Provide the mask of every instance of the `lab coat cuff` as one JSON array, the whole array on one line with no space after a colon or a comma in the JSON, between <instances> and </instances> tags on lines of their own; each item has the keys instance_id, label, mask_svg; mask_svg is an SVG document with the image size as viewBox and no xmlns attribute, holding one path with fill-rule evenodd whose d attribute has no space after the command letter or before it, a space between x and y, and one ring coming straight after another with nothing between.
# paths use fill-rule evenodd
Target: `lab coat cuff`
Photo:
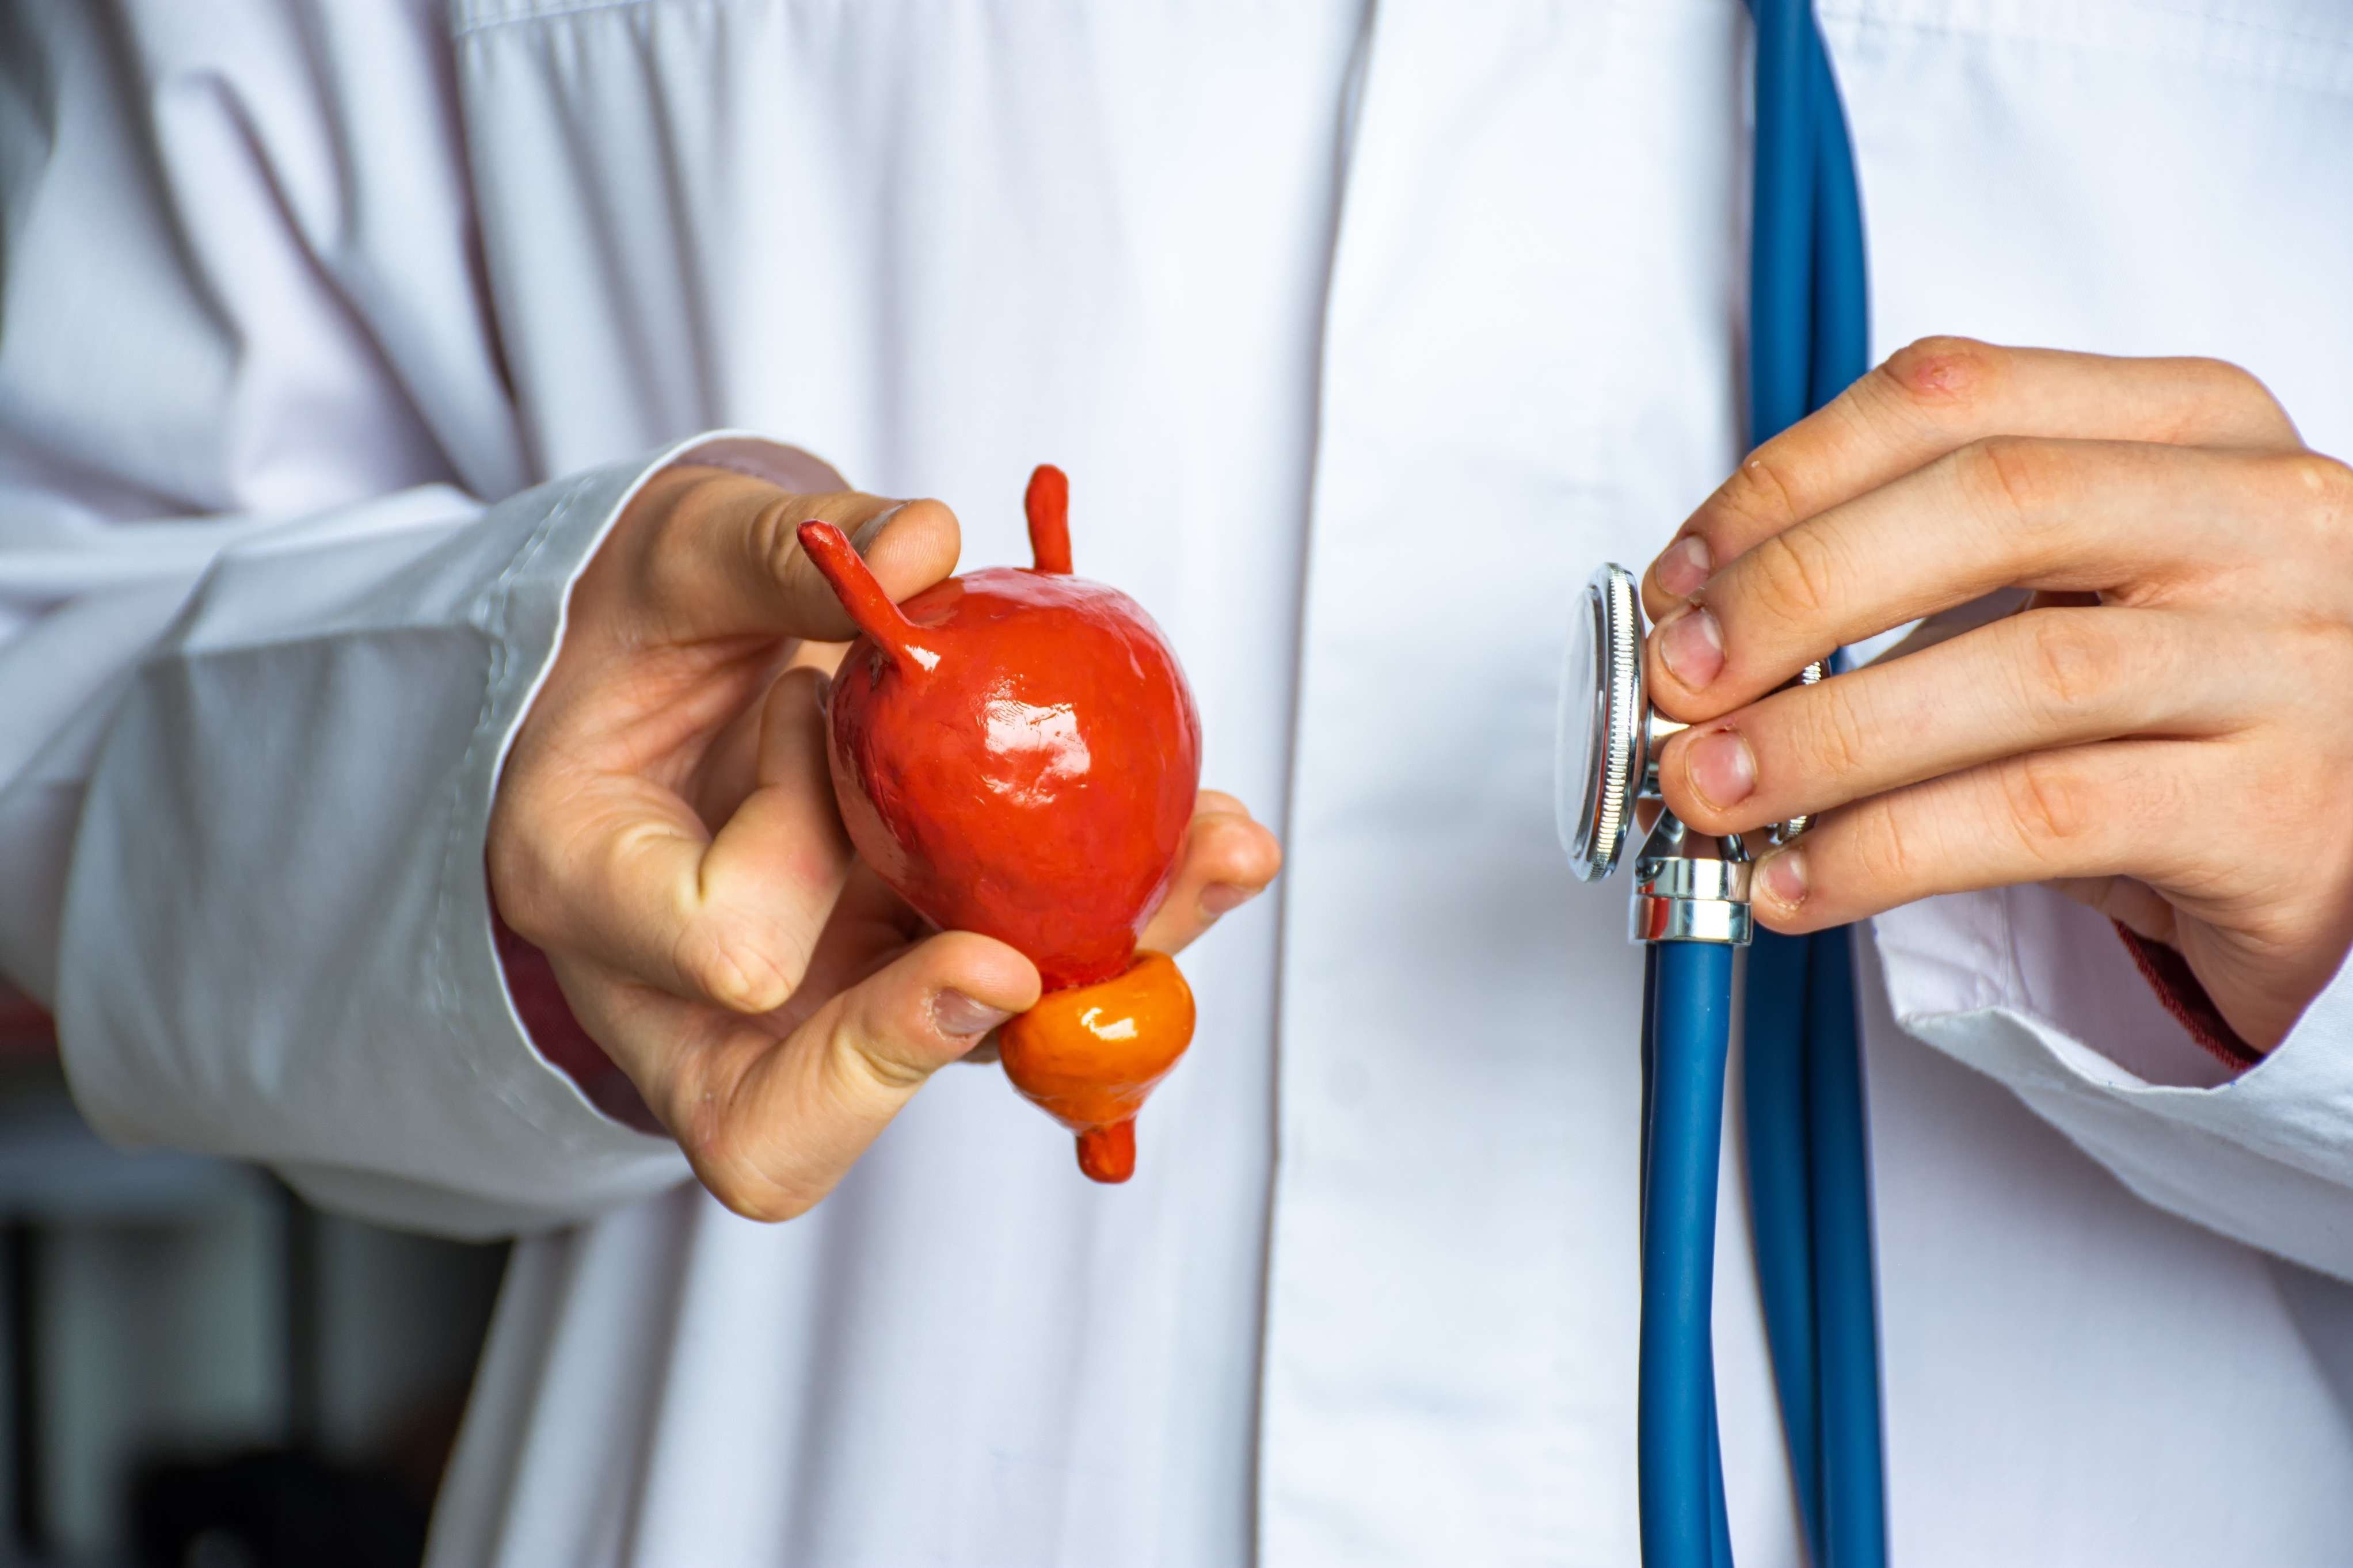
<instances>
[{"instance_id":1,"label":"lab coat cuff","mask_svg":"<svg viewBox=\"0 0 2353 1568\"><path fill-rule=\"evenodd\" d=\"M2353 973L2344 965L2284 1039L2255 1066L2235 1073L2198 1047L2142 978L2105 918L2043 888L2021 887L1929 900L1879 917L1872 923L1893 1007L1905 1030L2003 1082L2027 1105L2147 1202L2232 1238L2341 1279L2353 1279Z\"/></svg>"}]
</instances>

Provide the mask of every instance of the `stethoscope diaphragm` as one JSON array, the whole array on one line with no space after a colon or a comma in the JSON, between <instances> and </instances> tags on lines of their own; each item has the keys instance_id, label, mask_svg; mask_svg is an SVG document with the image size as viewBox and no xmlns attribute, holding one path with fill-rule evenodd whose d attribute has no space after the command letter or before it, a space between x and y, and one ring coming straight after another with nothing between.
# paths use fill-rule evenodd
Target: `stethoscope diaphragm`
<instances>
[{"instance_id":1,"label":"stethoscope diaphragm","mask_svg":"<svg viewBox=\"0 0 2353 1568\"><path fill-rule=\"evenodd\" d=\"M1572 615L1559 695L1556 763L1556 816L1560 840L1579 879L1602 881L1614 872L1636 823L1637 802L1658 797L1657 765L1666 741L1687 726L1655 710L1647 700L1642 654L1645 631L1637 581L1628 569L1611 562L1594 570ZM1812 819L1801 816L1764 830L1770 845L1784 845L1806 830ZM1806 668L1792 684L1811 685L1825 678L1827 664L1819 660ZM1726 858L1746 859L1740 847L1727 845Z\"/></svg>"},{"instance_id":2,"label":"stethoscope diaphragm","mask_svg":"<svg viewBox=\"0 0 2353 1568\"><path fill-rule=\"evenodd\" d=\"M1579 879L1596 882L1612 874L1633 826L1633 814L1651 760L1650 710L1643 689L1641 612L1635 579L1626 568L1613 563L1597 568L1588 580L1571 623L1560 691L1556 764L1556 821L1561 842Z\"/></svg>"}]
</instances>

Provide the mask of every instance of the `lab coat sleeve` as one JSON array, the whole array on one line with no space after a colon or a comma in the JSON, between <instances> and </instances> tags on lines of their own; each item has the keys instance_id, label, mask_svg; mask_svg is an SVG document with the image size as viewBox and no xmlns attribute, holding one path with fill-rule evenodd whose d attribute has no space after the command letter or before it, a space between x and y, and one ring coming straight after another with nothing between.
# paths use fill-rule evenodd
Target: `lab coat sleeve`
<instances>
[{"instance_id":1,"label":"lab coat sleeve","mask_svg":"<svg viewBox=\"0 0 2353 1568\"><path fill-rule=\"evenodd\" d=\"M1883 915L1873 923L1893 1009L1905 1030L1995 1078L2144 1200L2241 1242L2343 1279L2353 1280L2353 963L2342 968L2286 1037L2256 1066L2233 1075L2200 1048L2158 1000L2106 919L2040 886L1936 898Z\"/></svg>"},{"instance_id":2,"label":"lab coat sleeve","mask_svg":"<svg viewBox=\"0 0 2353 1568\"><path fill-rule=\"evenodd\" d=\"M469 203L437 7L412 0L120 2L15 7L0 19L0 977L51 1007L75 1099L105 1136L266 1162L322 1203L387 1223L465 1236L512 1233L601 1211L684 1179L678 1150L603 1116L535 1053L514 1016L492 948L483 871L484 826L503 751L556 647L568 585L642 477L684 452L792 481L831 474L792 450L740 438L701 442L532 488L526 439L503 384L467 229Z\"/></svg>"}]
</instances>

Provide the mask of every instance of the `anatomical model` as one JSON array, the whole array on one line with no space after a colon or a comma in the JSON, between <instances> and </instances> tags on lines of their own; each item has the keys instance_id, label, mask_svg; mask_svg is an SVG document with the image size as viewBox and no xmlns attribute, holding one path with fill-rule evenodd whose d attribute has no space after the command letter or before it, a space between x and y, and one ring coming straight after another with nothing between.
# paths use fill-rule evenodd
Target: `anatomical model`
<instances>
[{"instance_id":1,"label":"anatomical model","mask_svg":"<svg viewBox=\"0 0 2353 1568\"><path fill-rule=\"evenodd\" d=\"M895 606L839 530L816 521L800 526L799 539L862 633L839 664L829 699L829 756L837 800L857 850L912 907L939 927L988 934L1018 949L1038 966L1046 994L1000 1031L1002 1063L1017 1089L1076 1133L1080 1168L1099 1182L1123 1182L1134 1172L1136 1110L1186 1049L1195 1023L1191 993L1168 956L1135 948L1137 936L1173 878L1198 788L1200 736L1197 709L1175 656L1142 606L1114 589L1071 575L1065 477L1045 465L1032 474L1026 500L1034 566L989 568L945 580Z\"/></svg>"}]
</instances>

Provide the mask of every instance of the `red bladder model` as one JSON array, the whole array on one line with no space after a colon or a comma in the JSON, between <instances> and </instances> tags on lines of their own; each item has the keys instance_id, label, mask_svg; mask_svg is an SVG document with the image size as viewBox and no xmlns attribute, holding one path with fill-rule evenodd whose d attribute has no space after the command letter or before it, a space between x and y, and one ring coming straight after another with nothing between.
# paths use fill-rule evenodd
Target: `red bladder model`
<instances>
[{"instance_id":1,"label":"red bladder model","mask_svg":"<svg viewBox=\"0 0 2353 1568\"><path fill-rule=\"evenodd\" d=\"M1143 608L1119 591L1071 575L1065 476L1044 465L1032 475L1026 500L1034 566L985 569L943 582L895 605L839 530L816 521L800 526L799 540L861 631L838 668L829 700L831 773L839 807L858 851L913 907L941 928L978 931L1016 946L1039 967L1046 995L1000 1032L1001 1059L1016 1088L1077 1134L1079 1165L1095 1181L1123 1182L1134 1172L1135 1112L1190 1043L1195 1007L1183 977L1166 955L1136 949L1136 937L1173 878L1198 788L1200 724L1176 658Z\"/></svg>"}]
</instances>

